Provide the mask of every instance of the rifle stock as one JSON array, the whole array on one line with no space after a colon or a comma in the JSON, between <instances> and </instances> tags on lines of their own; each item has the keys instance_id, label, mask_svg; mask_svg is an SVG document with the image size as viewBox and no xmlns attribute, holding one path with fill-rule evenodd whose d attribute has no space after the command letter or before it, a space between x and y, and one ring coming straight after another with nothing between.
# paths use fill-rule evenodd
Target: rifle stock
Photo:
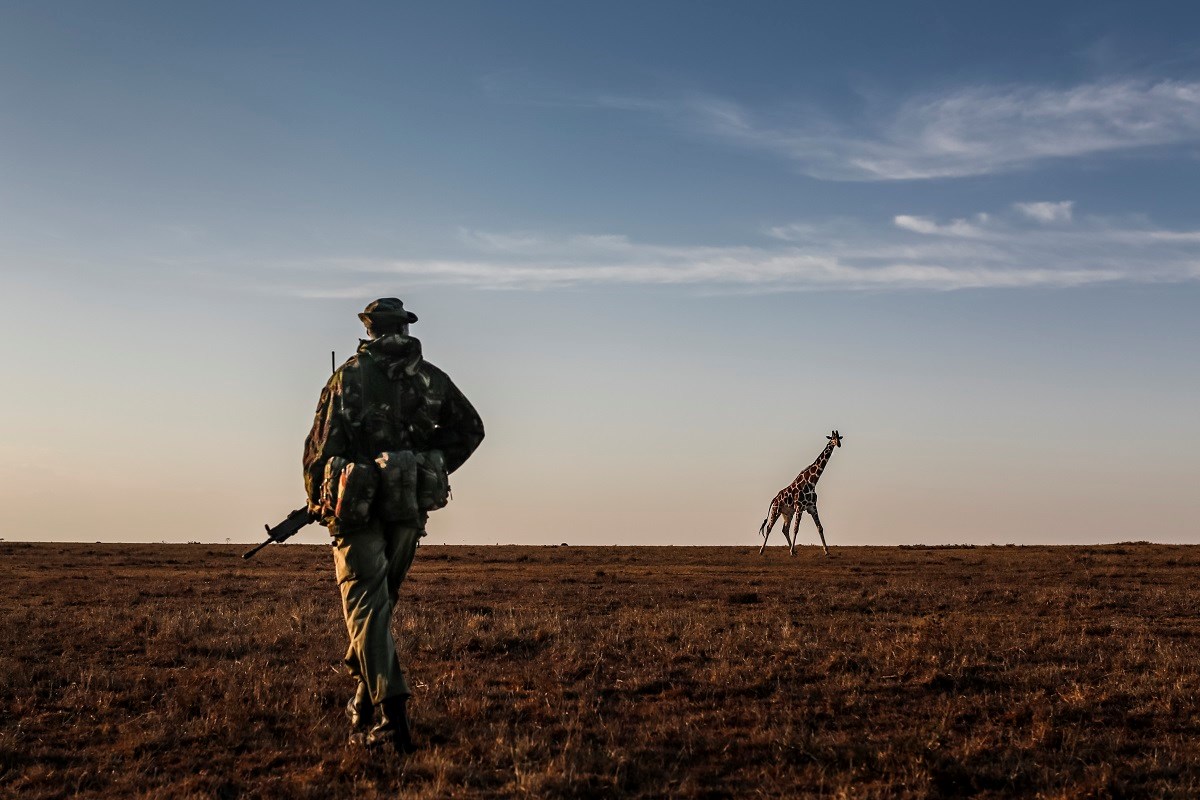
<instances>
[{"instance_id":1,"label":"rifle stock","mask_svg":"<svg viewBox=\"0 0 1200 800\"><path fill-rule=\"evenodd\" d=\"M242 555L242 559L249 559L265 547L273 542L282 542L293 536L316 519L310 512L307 505L290 512L285 519L273 527L268 525L264 525L268 536L266 540Z\"/></svg>"}]
</instances>

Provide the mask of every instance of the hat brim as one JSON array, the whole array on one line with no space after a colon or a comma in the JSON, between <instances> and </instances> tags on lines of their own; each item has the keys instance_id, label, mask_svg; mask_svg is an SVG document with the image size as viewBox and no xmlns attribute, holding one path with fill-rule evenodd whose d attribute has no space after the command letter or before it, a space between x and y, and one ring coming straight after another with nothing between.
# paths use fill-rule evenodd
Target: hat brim
<instances>
[{"instance_id":1,"label":"hat brim","mask_svg":"<svg viewBox=\"0 0 1200 800\"><path fill-rule=\"evenodd\" d=\"M418 319L417 315L407 310L401 313L391 312L385 312L359 313L358 317L364 324L372 320L385 321L401 321L408 324L416 323Z\"/></svg>"}]
</instances>

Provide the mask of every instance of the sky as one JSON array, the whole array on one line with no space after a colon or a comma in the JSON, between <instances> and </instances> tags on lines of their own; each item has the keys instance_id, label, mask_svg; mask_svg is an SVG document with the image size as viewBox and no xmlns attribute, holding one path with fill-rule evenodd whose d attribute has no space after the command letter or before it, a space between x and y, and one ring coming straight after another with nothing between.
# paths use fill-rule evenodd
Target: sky
<instances>
[{"instance_id":1,"label":"sky","mask_svg":"<svg viewBox=\"0 0 1200 800\"><path fill-rule=\"evenodd\" d=\"M0 351L5 377L0 409L0 538L10 540L251 542L303 501L301 450L331 359L349 357L363 332L355 314L374 297L398 296L422 318L411 331L477 407L488 431L481 449L452 479L454 504L430 517L428 543L755 545L770 499L818 456L833 428L845 437L817 487L828 544L1200 542L1200 370L1200 7L1188 3L1083 3L255 3L0 3ZM327 541L315 525L296 541ZM818 541L807 517L799 541Z\"/></svg>"}]
</instances>

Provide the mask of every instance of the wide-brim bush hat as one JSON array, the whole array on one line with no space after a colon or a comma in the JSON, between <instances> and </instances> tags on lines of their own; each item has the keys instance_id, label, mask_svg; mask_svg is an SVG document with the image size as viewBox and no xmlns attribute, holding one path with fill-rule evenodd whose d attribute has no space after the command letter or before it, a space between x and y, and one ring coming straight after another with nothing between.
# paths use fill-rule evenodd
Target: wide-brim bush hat
<instances>
[{"instance_id":1,"label":"wide-brim bush hat","mask_svg":"<svg viewBox=\"0 0 1200 800\"><path fill-rule=\"evenodd\" d=\"M374 321L396 321L410 324L418 321L417 315L405 309L402 301L397 298L379 298L366 306L363 312L358 315L360 320L365 324Z\"/></svg>"}]
</instances>

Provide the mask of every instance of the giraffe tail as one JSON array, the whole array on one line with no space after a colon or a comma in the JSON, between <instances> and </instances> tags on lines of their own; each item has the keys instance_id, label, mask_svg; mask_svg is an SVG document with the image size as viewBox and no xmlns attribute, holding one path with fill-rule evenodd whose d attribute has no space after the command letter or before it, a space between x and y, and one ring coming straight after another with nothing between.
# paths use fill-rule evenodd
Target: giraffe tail
<instances>
[{"instance_id":1,"label":"giraffe tail","mask_svg":"<svg viewBox=\"0 0 1200 800\"><path fill-rule=\"evenodd\" d=\"M759 530L760 536L765 536L765 531L768 519L769 519L769 512L767 517L765 517L761 525Z\"/></svg>"}]
</instances>

